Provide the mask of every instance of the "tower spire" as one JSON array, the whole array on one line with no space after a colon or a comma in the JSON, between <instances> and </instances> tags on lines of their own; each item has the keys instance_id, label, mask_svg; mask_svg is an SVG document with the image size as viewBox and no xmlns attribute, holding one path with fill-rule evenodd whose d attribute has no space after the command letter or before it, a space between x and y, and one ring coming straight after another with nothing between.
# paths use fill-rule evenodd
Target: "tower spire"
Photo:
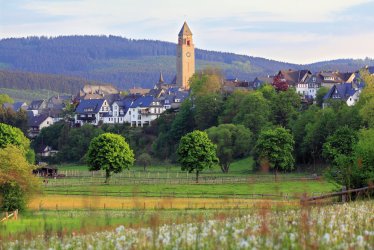
<instances>
[{"instance_id":1,"label":"tower spire","mask_svg":"<svg viewBox=\"0 0 374 250\"><path fill-rule=\"evenodd\" d=\"M158 84L159 83L160 84L164 83L164 80L163 75L161 70L159 80Z\"/></svg>"},{"instance_id":2,"label":"tower spire","mask_svg":"<svg viewBox=\"0 0 374 250\"><path fill-rule=\"evenodd\" d=\"M184 36L192 36L192 33L186 21L185 21L178 35L179 37Z\"/></svg>"}]
</instances>

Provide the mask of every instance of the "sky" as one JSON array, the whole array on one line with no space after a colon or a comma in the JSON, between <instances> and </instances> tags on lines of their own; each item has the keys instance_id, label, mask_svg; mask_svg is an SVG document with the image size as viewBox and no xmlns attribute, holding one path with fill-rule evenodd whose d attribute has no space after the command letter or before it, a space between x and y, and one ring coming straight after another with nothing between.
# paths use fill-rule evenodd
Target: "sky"
<instances>
[{"instance_id":1,"label":"sky","mask_svg":"<svg viewBox=\"0 0 374 250\"><path fill-rule=\"evenodd\" d=\"M374 58L374 0L220 0L79 0L0 0L0 38L36 36L85 35L115 35L128 38L159 40L177 42L177 35L184 21L188 23L194 35L195 47L203 49L237 53L295 63L307 63L342 58Z\"/></svg>"}]
</instances>

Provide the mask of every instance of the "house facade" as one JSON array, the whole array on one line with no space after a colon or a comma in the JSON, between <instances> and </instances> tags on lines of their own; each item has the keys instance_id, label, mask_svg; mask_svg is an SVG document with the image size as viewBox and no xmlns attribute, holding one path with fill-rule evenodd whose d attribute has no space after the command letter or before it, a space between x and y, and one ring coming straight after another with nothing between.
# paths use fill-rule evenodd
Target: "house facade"
<instances>
[{"instance_id":1,"label":"house facade","mask_svg":"<svg viewBox=\"0 0 374 250\"><path fill-rule=\"evenodd\" d=\"M81 100L81 101L78 105L75 112L75 124L78 125L90 124L94 125L98 125L100 121L101 122L104 122L104 118L109 116L110 111L110 107L106 99L93 99L91 100Z\"/></svg>"},{"instance_id":2,"label":"house facade","mask_svg":"<svg viewBox=\"0 0 374 250\"><path fill-rule=\"evenodd\" d=\"M351 83L343 83L345 84L340 84L334 85L324 97L323 107L325 108L325 107L329 106L329 101L332 100L340 100L345 102L348 106L352 106L356 104L358 102L361 91L363 87L363 85L356 86L356 87Z\"/></svg>"},{"instance_id":3,"label":"house facade","mask_svg":"<svg viewBox=\"0 0 374 250\"><path fill-rule=\"evenodd\" d=\"M39 114L41 115L38 115L28 118L28 136L31 138L33 138L39 135L40 131L44 128L48 127L54 124L53 118L49 116L44 114Z\"/></svg>"}]
</instances>

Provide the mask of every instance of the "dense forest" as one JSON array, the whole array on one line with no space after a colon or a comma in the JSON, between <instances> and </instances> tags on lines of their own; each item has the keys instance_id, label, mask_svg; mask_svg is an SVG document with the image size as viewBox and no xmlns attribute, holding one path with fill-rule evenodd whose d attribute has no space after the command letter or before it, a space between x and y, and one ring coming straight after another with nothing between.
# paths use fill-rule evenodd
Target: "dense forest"
<instances>
[{"instance_id":1,"label":"dense forest","mask_svg":"<svg viewBox=\"0 0 374 250\"><path fill-rule=\"evenodd\" d=\"M0 40L0 68L9 70L13 70L62 75L77 76L85 79L111 83L121 88L129 88L134 86L151 87L158 79L159 71L163 72L165 80L171 82L175 75L175 61L176 47L175 43L147 40L136 40L113 36L62 36L53 38L43 37L12 38ZM366 65L373 64L373 60L368 59L362 60L338 60L307 65L298 65L255 57L196 49L196 63L197 69L202 69L207 66L211 66L221 68L226 78L239 78L245 80L251 80L257 76L265 76L276 72L281 69L293 68L294 69L307 68L313 71L327 70L354 71ZM62 92L71 93L71 87L61 86Z\"/></svg>"},{"instance_id":2,"label":"dense forest","mask_svg":"<svg viewBox=\"0 0 374 250\"><path fill-rule=\"evenodd\" d=\"M70 77L59 75L45 74L25 72L14 71L0 70L0 93L4 93L7 94L17 101L28 101L40 98L46 98L51 95L59 93L64 94L76 94L80 88L89 83L92 84L103 84L95 81L90 81L77 77Z\"/></svg>"}]
</instances>

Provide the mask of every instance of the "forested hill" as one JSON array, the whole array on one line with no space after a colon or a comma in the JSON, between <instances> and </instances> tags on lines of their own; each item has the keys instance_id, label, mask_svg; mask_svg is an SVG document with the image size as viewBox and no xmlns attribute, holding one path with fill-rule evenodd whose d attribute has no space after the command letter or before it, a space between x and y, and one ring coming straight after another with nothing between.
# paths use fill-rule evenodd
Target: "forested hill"
<instances>
[{"instance_id":1,"label":"forested hill","mask_svg":"<svg viewBox=\"0 0 374 250\"><path fill-rule=\"evenodd\" d=\"M145 40L135 40L112 36L62 36L53 38L41 37L13 38L0 40L0 68L10 70L18 70L32 72L65 75L82 77L86 79L112 83L121 88L127 88L135 86L151 87L158 79L159 72L162 71L166 81L171 81L175 75L176 45L168 42ZM197 69L201 69L207 66L220 67L227 78L237 77L241 79L250 80L256 76L263 76L274 73L280 69L294 69L307 68L313 71L330 69L344 71L356 70L364 65L373 64L371 60L348 60L343 62L337 61L318 63L310 65L296 65L262 58L196 49Z\"/></svg>"},{"instance_id":2,"label":"forested hill","mask_svg":"<svg viewBox=\"0 0 374 250\"><path fill-rule=\"evenodd\" d=\"M0 94L5 93L9 95L17 101L31 101L34 97L46 98L48 94L62 93L75 95L79 90L82 87L86 84L104 84L96 81L90 81L77 77L72 77L60 75L46 74L4 70L0 70Z\"/></svg>"}]
</instances>

